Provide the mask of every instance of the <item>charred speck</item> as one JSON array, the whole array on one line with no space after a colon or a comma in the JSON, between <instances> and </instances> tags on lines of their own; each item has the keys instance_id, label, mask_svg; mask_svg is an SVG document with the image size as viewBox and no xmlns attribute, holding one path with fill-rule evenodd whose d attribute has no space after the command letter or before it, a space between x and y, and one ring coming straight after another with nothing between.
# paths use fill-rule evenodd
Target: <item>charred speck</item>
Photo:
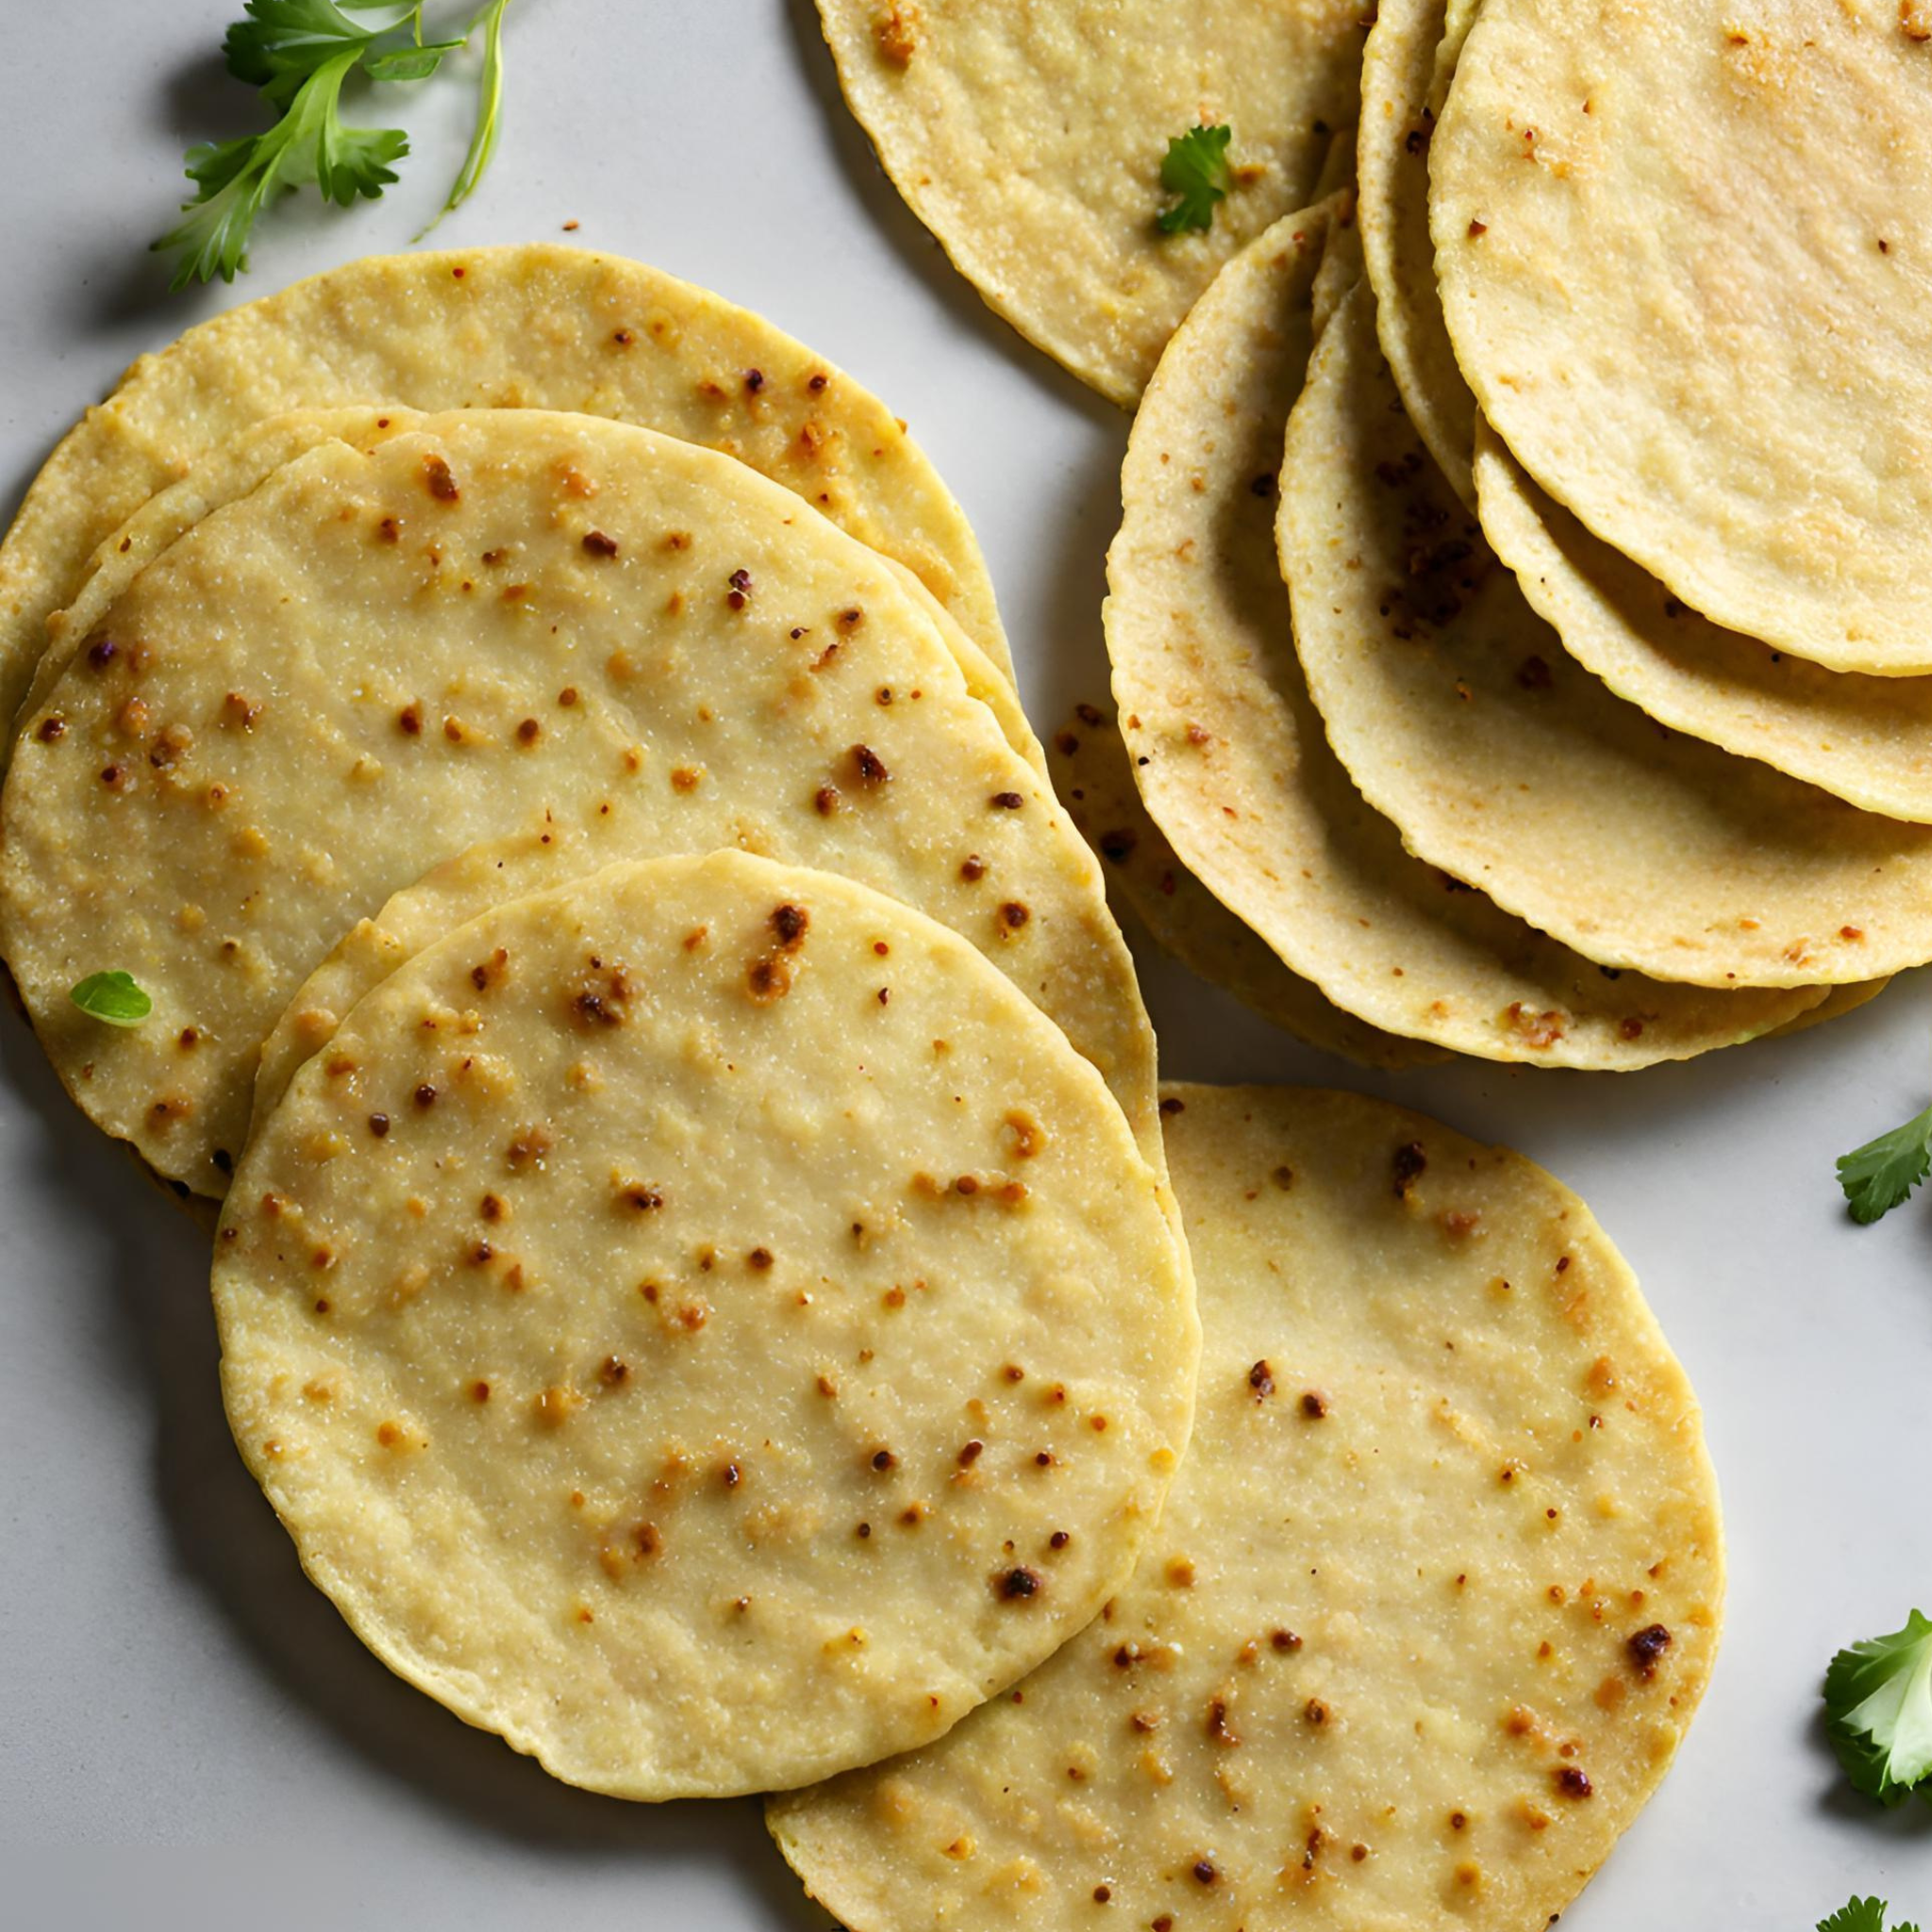
<instances>
[{"instance_id":1,"label":"charred speck","mask_svg":"<svg viewBox=\"0 0 1932 1932\"><path fill-rule=\"evenodd\" d=\"M1593 1787L1588 1775L1578 1767L1566 1765L1557 1768L1554 1774L1555 1781L1559 1790L1565 1797L1574 1800L1586 1799L1593 1795Z\"/></svg>"},{"instance_id":2,"label":"charred speck","mask_svg":"<svg viewBox=\"0 0 1932 1932\"><path fill-rule=\"evenodd\" d=\"M1013 1602L1029 1600L1038 1595L1043 1588L1042 1580L1037 1572L1025 1566L1017 1566L995 1575L994 1591L1003 1601Z\"/></svg>"},{"instance_id":3,"label":"charred speck","mask_svg":"<svg viewBox=\"0 0 1932 1932\"><path fill-rule=\"evenodd\" d=\"M1394 1191L1398 1196L1405 1196L1413 1183L1426 1170L1427 1158L1421 1142L1412 1141L1395 1150L1392 1159Z\"/></svg>"},{"instance_id":4,"label":"charred speck","mask_svg":"<svg viewBox=\"0 0 1932 1932\"><path fill-rule=\"evenodd\" d=\"M868 745L861 743L853 745L850 755L856 774L860 784L868 789L875 789L889 782L891 774L883 761Z\"/></svg>"},{"instance_id":5,"label":"charred speck","mask_svg":"<svg viewBox=\"0 0 1932 1932\"><path fill-rule=\"evenodd\" d=\"M581 539L581 546L587 554L607 558L618 556L619 547L615 540L599 530L591 530Z\"/></svg>"},{"instance_id":6,"label":"charred speck","mask_svg":"<svg viewBox=\"0 0 1932 1932\"><path fill-rule=\"evenodd\" d=\"M113 661L117 654L117 646L110 639L103 638L97 640L90 645L87 655L89 663L96 669L104 669Z\"/></svg>"},{"instance_id":7,"label":"charred speck","mask_svg":"<svg viewBox=\"0 0 1932 1932\"><path fill-rule=\"evenodd\" d=\"M1257 1400L1274 1394L1275 1386L1269 1362L1264 1359L1256 1361L1247 1376L1248 1387L1255 1391Z\"/></svg>"},{"instance_id":8,"label":"charred speck","mask_svg":"<svg viewBox=\"0 0 1932 1932\"><path fill-rule=\"evenodd\" d=\"M1660 1659L1673 1641L1672 1634L1662 1624L1654 1624L1631 1636L1627 1642L1626 1648L1641 1676L1646 1681L1654 1678Z\"/></svg>"},{"instance_id":9,"label":"charred speck","mask_svg":"<svg viewBox=\"0 0 1932 1932\"><path fill-rule=\"evenodd\" d=\"M805 908L786 902L777 906L770 916L770 924L780 942L787 950L795 950L801 943L809 924L809 915Z\"/></svg>"},{"instance_id":10,"label":"charred speck","mask_svg":"<svg viewBox=\"0 0 1932 1932\"><path fill-rule=\"evenodd\" d=\"M424 458L426 486L432 497L441 502L454 502L459 497L459 491L446 460L439 455L431 454Z\"/></svg>"},{"instance_id":11,"label":"charred speck","mask_svg":"<svg viewBox=\"0 0 1932 1932\"><path fill-rule=\"evenodd\" d=\"M1022 794L1016 791L1006 791L992 794L989 802L993 808L1005 810L1016 810L1021 808L1024 802Z\"/></svg>"},{"instance_id":12,"label":"charred speck","mask_svg":"<svg viewBox=\"0 0 1932 1932\"><path fill-rule=\"evenodd\" d=\"M371 1114L368 1119L368 1124L371 1133L377 1139L385 1137L389 1132L391 1124L390 1118L386 1113L378 1111Z\"/></svg>"}]
</instances>

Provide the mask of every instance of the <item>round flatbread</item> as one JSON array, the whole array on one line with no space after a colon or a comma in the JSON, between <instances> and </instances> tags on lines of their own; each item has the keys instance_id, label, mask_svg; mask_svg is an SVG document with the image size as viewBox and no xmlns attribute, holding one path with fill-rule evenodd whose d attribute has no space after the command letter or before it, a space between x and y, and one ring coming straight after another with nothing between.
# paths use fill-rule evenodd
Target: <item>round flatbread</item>
<instances>
[{"instance_id":1,"label":"round flatbread","mask_svg":"<svg viewBox=\"0 0 1932 1932\"><path fill-rule=\"evenodd\" d=\"M731 454L796 492L860 541L913 571L1007 675L1011 663L982 557L958 507L896 416L848 375L751 312L641 263L552 244L521 245L365 258L225 313L132 366L118 391L70 432L38 475L0 551L0 718L14 714L43 646L47 618L73 601L90 554L149 498L264 418L286 411L393 403L426 410L518 405L616 418Z\"/></svg>"},{"instance_id":2,"label":"round flatbread","mask_svg":"<svg viewBox=\"0 0 1932 1932\"><path fill-rule=\"evenodd\" d=\"M1008 746L930 623L884 562L741 463L637 428L533 410L475 411L369 451L322 444L198 524L138 576L65 673L20 745L6 791L0 937L44 1045L85 1109L169 1176L218 1195L242 1141L258 1051L291 997L339 936L440 859L484 838L611 818L639 855L739 847L837 867L950 923L998 960L1107 1074L1158 1163L1151 1036L1094 863L1039 776ZM69 987L102 970L130 971L154 998L154 1016L134 1030L104 1027L72 1007Z\"/></svg>"},{"instance_id":3,"label":"round flatbread","mask_svg":"<svg viewBox=\"0 0 1932 1932\"><path fill-rule=\"evenodd\" d=\"M1311 200L1333 131L1354 121L1363 24L1357 0L1202 0L1184 9L1161 0L1078 0L1047 8L1013 0L818 0L845 97L907 203L996 311L1083 381L1125 408L1135 404L1167 341L1220 265L1281 216ZM1169 142L1198 126L1229 126L1233 185L1205 233L1160 234L1156 220L1174 199L1159 179Z\"/></svg>"},{"instance_id":4,"label":"round flatbread","mask_svg":"<svg viewBox=\"0 0 1932 1932\"><path fill-rule=\"evenodd\" d=\"M1097 708L1082 704L1067 726L1051 738L1048 754L1052 776L1073 822L1103 860L1110 893L1117 891L1155 944L1304 1043L1368 1067L1394 1069L1441 1062L1446 1052L1379 1031L1331 1003L1313 983L1291 972L1260 938L1224 907L1187 869L1140 799L1121 732Z\"/></svg>"},{"instance_id":5,"label":"round flatbread","mask_svg":"<svg viewBox=\"0 0 1932 1932\"><path fill-rule=\"evenodd\" d=\"M1428 208L1430 144L1459 54L1481 0L1381 0L1365 49L1357 151L1358 219L1368 276L1374 292L1378 337L1407 411L1429 452L1466 505L1475 504L1472 473L1476 412L1474 399L1456 362L1438 291Z\"/></svg>"},{"instance_id":6,"label":"round flatbread","mask_svg":"<svg viewBox=\"0 0 1932 1932\"><path fill-rule=\"evenodd\" d=\"M1199 1335L1158 1183L1100 1078L1019 991L953 932L852 881L735 854L626 864L497 909L409 960L358 1006L261 1126L222 1220L213 1281L230 1424L314 1580L391 1669L571 1782L633 1799L721 1795L787 1786L932 1740L1086 1624L1128 1572L1187 1441Z\"/></svg>"},{"instance_id":7,"label":"round flatbread","mask_svg":"<svg viewBox=\"0 0 1932 1932\"><path fill-rule=\"evenodd\" d=\"M146 565L211 511L254 491L275 470L325 441L340 440L368 450L396 435L441 428L438 416L393 407L291 412L258 423L196 462L181 481L158 493L100 545L87 565L73 604L47 620L47 645L40 657L18 715L17 731L38 715L76 649ZM1010 675L997 666L915 575L891 558L881 558L938 628L974 692L995 712L1010 743L1043 773L1044 756L1021 707Z\"/></svg>"},{"instance_id":8,"label":"round flatbread","mask_svg":"<svg viewBox=\"0 0 1932 1932\"><path fill-rule=\"evenodd\" d=\"M1483 533L1573 657L1657 722L1799 777L1866 810L1918 823L1932 821L1932 678L1881 677L1832 671L1712 625L1686 607L1639 566L1593 536L1523 472L1487 424L1479 425L1475 473Z\"/></svg>"},{"instance_id":9,"label":"round flatbread","mask_svg":"<svg viewBox=\"0 0 1932 1932\"><path fill-rule=\"evenodd\" d=\"M1274 543L1282 433L1310 353L1310 289L1324 220L1319 209L1286 223L1226 268L1172 343L1136 422L1123 477L1124 523L1110 553L1107 630L1122 722L1142 799L1188 870L1325 998L1379 1031L1496 1060L1625 1070L1735 1043L1773 1028L1823 998L1818 990L1745 998L1611 975L1406 853L1394 826L1366 804L1326 745L1298 663ZM1305 482L1291 464L1280 488L1294 497Z\"/></svg>"},{"instance_id":10,"label":"round flatbread","mask_svg":"<svg viewBox=\"0 0 1932 1932\"><path fill-rule=\"evenodd\" d=\"M1177 1088L1169 1130L1173 1171L1194 1248L1205 1339L1194 1441L1136 1574L1099 1621L1005 1700L984 1707L938 1746L770 1804L774 1835L809 1890L855 1932L1087 1931L1096 1925L1403 1932L1541 1928L1577 1893L1657 1787L1701 1696L1717 1646L1724 1576L1719 1503L1693 1396L1624 1263L1578 1199L1529 1162L1376 1101L1306 1091Z\"/></svg>"},{"instance_id":11,"label":"round flatbread","mask_svg":"<svg viewBox=\"0 0 1932 1932\"><path fill-rule=\"evenodd\" d=\"M1877 977L1932 958L1932 830L1872 815L1757 763L1662 729L1573 661L1440 477L1405 414L1376 341L1370 292L1361 288L1324 335L1290 426L1280 537L1302 666L1333 747L1366 799L1400 827L1407 847L1545 932L1608 967L1713 987L1835 984Z\"/></svg>"},{"instance_id":12,"label":"round flatbread","mask_svg":"<svg viewBox=\"0 0 1932 1932\"><path fill-rule=\"evenodd\" d=\"M1484 0L1430 147L1431 227L1455 354L1485 413L1519 461L1561 504L1713 623L1839 670L1892 675L1932 672L1932 19L1921 0L1794 0L1741 10L1729 0Z\"/></svg>"}]
</instances>

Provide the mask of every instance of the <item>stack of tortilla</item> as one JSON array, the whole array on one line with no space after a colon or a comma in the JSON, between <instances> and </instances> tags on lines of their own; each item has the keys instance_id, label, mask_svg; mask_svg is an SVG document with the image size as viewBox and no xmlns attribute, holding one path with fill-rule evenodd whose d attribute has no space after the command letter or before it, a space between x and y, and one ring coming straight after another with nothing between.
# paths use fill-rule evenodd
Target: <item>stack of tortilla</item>
<instances>
[{"instance_id":1,"label":"stack of tortilla","mask_svg":"<svg viewBox=\"0 0 1932 1932\"><path fill-rule=\"evenodd\" d=\"M213 1275L230 1422L313 1578L396 1672L578 1784L648 1799L792 1787L934 1739L1074 1636L1129 1575L1189 1438L1199 1341L1191 1274L1164 1167L1151 1031L1092 858L1057 803L1017 701L985 567L960 512L892 413L848 376L757 318L637 264L553 247L363 261L230 313L141 363L49 459L0 555L0 696L20 707L1 804L0 942L30 1019L78 1105L183 1196L222 1203ZM73 991L97 974L129 974L150 1008L137 1024L109 1024Z\"/></svg>"},{"instance_id":2,"label":"stack of tortilla","mask_svg":"<svg viewBox=\"0 0 1932 1932\"><path fill-rule=\"evenodd\" d=\"M1635 8L1595 0L1387 0L1365 46L1357 149L1359 186L1285 219L1228 262L1169 343L1133 426L1107 622L1122 740L1089 711L1052 741L1069 801L1157 938L1309 1041L1375 1065L1440 1050L1541 1066L1619 1069L1682 1058L1843 1013L1932 954L1932 531L1924 433L1931 234L1916 214L1932 175L1932 51L1892 8L1812 0L1745 28L1716 4Z\"/></svg>"}]
</instances>

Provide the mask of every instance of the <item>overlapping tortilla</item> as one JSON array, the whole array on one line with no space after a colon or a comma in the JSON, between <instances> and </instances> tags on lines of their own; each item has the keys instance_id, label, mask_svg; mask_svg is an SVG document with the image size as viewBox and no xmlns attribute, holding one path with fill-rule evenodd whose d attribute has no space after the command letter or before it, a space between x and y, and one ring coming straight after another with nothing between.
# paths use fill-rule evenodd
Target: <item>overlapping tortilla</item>
<instances>
[{"instance_id":1,"label":"overlapping tortilla","mask_svg":"<svg viewBox=\"0 0 1932 1932\"><path fill-rule=\"evenodd\" d=\"M1010 0L818 0L844 94L902 195L994 309L1082 380L1125 408L1134 405L1173 332L1223 263L1285 213L1310 202L1333 132L1354 120L1363 25L1357 0L1203 0L1180 9L1163 0L1074 0L1049 8ZM1162 236L1155 222L1172 199L1159 181L1170 140L1216 124L1230 127L1234 186L1207 232Z\"/></svg>"},{"instance_id":2,"label":"overlapping tortilla","mask_svg":"<svg viewBox=\"0 0 1932 1932\"><path fill-rule=\"evenodd\" d=\"M1514 456L1554 498L1714 624L1835 669L1886 675L1932 673L1932 18L1921 0L1794 0L1748 8L1720 0L1484 0L1430 146L1431 224L1449 333L1479 404Z\"/></svg>"},{"instance_id":3,"label":"overlapping tortilla","mask_svg":"<svg viewBox=\"0 0 1932 1932\"><path fill-rule=\"evenodd\" d=\"M1608 974L1405 852L1397 830L1364 801L1326 746L1299 667L1275 553L1274 521L1283 431L1310 353L1310 290L1326 218L1313 210L1287 221L1225 269L1173 342L1138 417L1123 478L1124 524L1110 554L1107 628L1123 725L1141 797L1190 872L1328 1000L1380 1031L1490 1058L1561 1066L1629 1069L1735 1043L1774 1028L1824 997L1819 990L1740 997ZM1308 482L1291 463L1278 489L1298 497Z\"/></svg>"},{"instance_id":4,"label":"overlapping tortilla","mask_svg":"<svg viewBox=\"0 0 1932 1932\"><path fill-rule=\"evenodd\" d=\"M1323 336L1291 424L1280 531L1301 661L1332 745L1367 800L1398 825L1408 849L1603 966L1707 986L1789 987L1864 981L1932 958L1932 829L1874 816L1759 764L1664 730L1574 663L1439 475L1406 417L1376 341L1370 291L1359 289Z\"/></svg>"},{"instance_id":5,"label":"overlapping tortilla","mask_svg":"<svg viewBox=\"0 0 1932 1932\"><path fill-rule=\"evenodd\" d=\"M1085 1932L1096 1925L1421 1932L1453 1924L1497 1932L1544 1926L1572 1900L1656 1789L1700 1699L1717 1647L1724 1575L1719 1504L1693 1394L1623 1260L1579 1200L1528 1161L1371 1099L1302 1091L1177 1087L1169 1129L1172 1169L1193 1244L1206 1342L1193 1443L1135 1576L1091 1627L1006 1698L982 1707L936 1746L770 1804L773 1833L809 1890L855 1932Z\"/></svg>"},{"instance_id":6,"label":"overlapping tortilla","mask_svg":"<svg viewBox=\"0 0 1932 1932\"><path fill-rule=\"evenodd\" d=\"M1447 1052L1383 1032L1332 1004L1314 984L1292 972L1257 934L1226 908L1186 867L1141 800L1119 727L1093 707L1082 706L1068 725L1049 741L1050 774L1074 823L1103 860L1110 893L1116 891L1154 941L1194 972L1305 1043L1369 1067L1395 1069L1441 1061Z\"/></svg>"},{"instance_id":7,"label":"overlapping tortilla","mask_svg":"<svg viewBox=\"0 0 1932 1932\"><path fill-rule=\"evenodd\" d=\"M91 1117L196 1191L220 1195L245 1129L258 1052L291 997L339 937L438 860L481 839L609 817L639 854L735 847L837 868L926 910L969 937L1054 1016L1112 1083L1158 1166L1152 1037L1093 862L1040 776L1016 755L890 566L741 463L638 428L530 409L462 413L369 451L324 443L202 521L140 574L61 677L21 744L5 791L0 937L43 1044ZM131 971L155 999L154 1016L132 1031L102 1027L69 1003L72 983L106 968Z\"/></svg>"},{"instance_id":8,"label":"overlapping tortilla","mask_svg":"<svg viewBox=\"0 0 1932 1932\"><path fill-rule=\"evenodd\" d=\"M547 243L367 258L225 313L133 365L115 392L76 425L42 469L0 550L0 718L14 714L44 643L47 619L74 600L91 553L152 497L266 417L289 411L393 404L425 410L520 405L613 417L731 454L791 490L862 541L912 570L1007 675L1011 663L980 551L958 507L896 416L851 377L753 313L641 263Z\"/></svg>"},{"instance_id":9,"label":"overlapping tortilla","mask_svg":"<svg viewBox=\"0 0 1932 1932\"><path fill-rule=\"evenodd\" d=\"M1359 219L1367 273L1374 292L1377 333L1404 404L1426 447L1464 503L1474 508L1473 462L1476 408L1449 340L1437 284L1428 210L1429 156L1433 131L1479 0L1381 0L1365 49L1357 153Z\"/></svg>"},{"instance_id":10,"label":"overlapping tortilla","mask_svg":"<svg viewBox=\"0 0 1932 1932\"><path fill-rule=\"evenodd\" d=\"M1478 427L1475 476L1484 534L1572 656L1657 722L1799 777L1865 810L1919 823L1932 821L1932 678L1881 677L1829 670L1712 625L1671 595L1657 579L1591 534L1524 473L1486 423Z\"/></svg>"},{"instance_id":11,"label":"overlapping tortilla","mask_svg":"<svg viewBox=\"0 0 1932 1932\"><path fill-rule=\"evenodd\" d=\"M197 461L180 481L152 497L101 544L88 563L74 603L47 620L47 641L19 710L19 729L37 714L77 647L145 566L206 515L257 489L275 470L322 442L337 439L368 449L396 435L435 425L429 413L390 407L294 412L266 419ZM1021 706L1008 671L1000 670L913 572L889 556L885 558L909 594L923 606L959 664L970 690L994 711L1014 748L1043 771L1045 758Z\"/></svg>"},{"instance_id":12,"label":"overlapping tortilla","mask_svg":"<svg viewBox=\"0 0 1932 1932\"><path fill-rule=\"evenodd\" d=\"M491 911L407 962L350 1011L250 1143L215 1244L224 1392L239 1445L299 1546L306 1571L397 1673L575 1784L636 1799L781 1788L930 1740L1079 1630L1130 1571L1187 1440L1199 1341L1191 1291L1156 1180L1103 1081L1026 998L957 934L850 880L731 853L621 865Z\"/></svg>"}]
</instances>

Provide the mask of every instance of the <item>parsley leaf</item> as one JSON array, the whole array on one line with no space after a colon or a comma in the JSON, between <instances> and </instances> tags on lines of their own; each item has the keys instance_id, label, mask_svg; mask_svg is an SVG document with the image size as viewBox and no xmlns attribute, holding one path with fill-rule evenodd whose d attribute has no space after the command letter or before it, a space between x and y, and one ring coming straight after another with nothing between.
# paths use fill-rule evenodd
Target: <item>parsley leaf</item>
<instances>
[{"instance_id":1,"label":"parsley leaf","mask_svg":"<svg viewBox=\"0 0 1932 1932\"><path fill-rule=\"evenodd\" d=\"M183 208L184 220L153 245L179 252L171 289L244 272L254 222L278 192L312 181L325 200L345 208L363 196L375 200L397 178L393 165L410 151L402 129L347 127L340 115L344 86L356 73L379 83L422 80L483 25L487 35L478 126L449 203L454 208L477 185L493 151L502 84L501 30L508 0L486 0L462 37L425 42L422 29L425 0L244 0L246 18L230 25L224 45L229 73L258 90L281 119L258 135L191 148L185 169L197 192Z\"/></svg>"},{"instance_id":2,"label":"parsley leaf","mask_svg":"<svg viewBox=\"0 0 1932 1932\"><path fill-rule=\"evenodd\" d=\"M1899 1805L1914 1789L1932 1803L1932 1623L1915 1608L1903 1631L1855 1645L1833 1657L1824 1681L1829 1737L1847 1774L1856 1789L1890 1807Z\"/></svg>"},{"instance_id":3,"label":"parsley leaf","mask_svg":"<svg viewBox=\"0 0 1932 1932\"><path fill-rule=\"evenodd\" d=\"M115 1026L134 1027L152 1012L152 999L125 971L98 972L82 979L71 989L70 997L75 1007L92 1017Z\"/></svg>"},{"instance_id":4,"label":"parsley leaf","mask_svg":"<svg viewBox=\"0 0 1932 1932\"><path fill-rule=\"evenodd\" d=\"M1836 1164L1840 1184L1846 1197L1853 1220L1862 1224L1873 1224L1903 1202L1932 1170L1932 1108L1912 1120L1840 1158Z\"/></svg>"},{"instance_id":5,"label":"parsley leaf","mask_svg":"<svg viewBox=\"0 0 1932 1932\"><path fill-rule=\"evenodd\" d=\"M1185 230L1207 232L1211 226L1216 206L1224 199L1234 182L1226 153L1231 141L1231 127L1224 125L1210 127L1200 125L1180 137L1171 139L1160 171L1161 187L1180 199L1156 218L1160 233L1171 236Z\"/></svg>"},{"instance_id":6,"label":"parsley leaf","mask_svg":"<svg viewBox=\"0 0 1932 1932\"><path fill-rule=\"evenodd\" d=\"M1875 1898L1858 1899L1855 1897L1842 1908L1819 1924L1816 1932L1886 1932L1886 1916L1890 1908L1888 1904ZM1915 1925L1901 1924L1892 1932L1919 1932Z\"/></svg>"}]
</instances>

